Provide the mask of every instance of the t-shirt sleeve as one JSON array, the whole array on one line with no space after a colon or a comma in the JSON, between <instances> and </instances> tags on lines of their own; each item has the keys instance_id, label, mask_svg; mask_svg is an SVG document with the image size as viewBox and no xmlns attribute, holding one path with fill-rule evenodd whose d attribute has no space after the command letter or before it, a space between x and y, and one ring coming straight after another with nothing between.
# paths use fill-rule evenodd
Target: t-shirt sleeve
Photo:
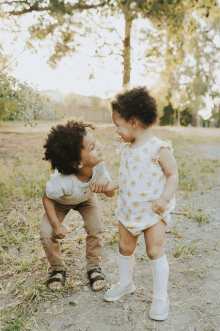
<instances>
[{"instance_id":1,"label":"t-shirt sleeve","mask_svg":"<svg viewBox=\"0 0 220 331\"><path fill-rule=\"evenodd\" d=\"M104 162L100 162L99 167L99 177L103 177L108 178L111 182L111 178L105 166L105 163Z\"/></svg>"},{"instance_id":2,"label":"t-shirt sleeve","mask_svg":"<svg viewBox=\"0 0 220 331\"><path fill-rule=\"evenodd\" d=\"M53 174L50 179L46 184L46 194L49 199L55 199L55 200L60 198L61 197L65 194L64 192L62 180L60 177L55 176L55 174Z\"/></svg>"},{"instance_id":3,"label":"t-shirt sleeve","mask_svg":"<svg viewBox=\"0 0 220 331\"><path fill-rule=\"evenodd\" d=\"M159 157L158 152L162 147L166 147L169 148L169 149L173 155L174 149L172 147L172 142L170 140L164 141L162 141L162 140L158 142L156 148L157 159Z\"/></svg>"}]
</instances>

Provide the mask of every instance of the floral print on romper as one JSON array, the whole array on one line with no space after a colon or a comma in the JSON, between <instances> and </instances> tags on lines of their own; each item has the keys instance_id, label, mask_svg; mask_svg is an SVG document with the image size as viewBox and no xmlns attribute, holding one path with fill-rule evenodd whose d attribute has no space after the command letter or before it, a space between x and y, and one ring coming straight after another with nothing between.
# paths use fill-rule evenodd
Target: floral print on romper
<instances>
[{"instance_id":1,"label":"floral print on romper","mask_svg":"<svg viewBox=\"0 0 220 331\"><path fill-rule=\"evenodd\" d=\"M115 213L119 220L134 236L139 234L144 230L152 226L162 219L167 225L171 219L170 213L175 207L175 195L167 205L166 212L161 216L153 212L152 207L152 200L160 197L164 189L166 181L166 177L162 168L158 160L158 152L161 147L167 147L173 152L171 141L163 141L155 137L153 137L140 147L133 149L129 147L130 143L122 143L117 153L121 158L121 162L119 170L119 196Z\"/></svg>"}]
</instances>

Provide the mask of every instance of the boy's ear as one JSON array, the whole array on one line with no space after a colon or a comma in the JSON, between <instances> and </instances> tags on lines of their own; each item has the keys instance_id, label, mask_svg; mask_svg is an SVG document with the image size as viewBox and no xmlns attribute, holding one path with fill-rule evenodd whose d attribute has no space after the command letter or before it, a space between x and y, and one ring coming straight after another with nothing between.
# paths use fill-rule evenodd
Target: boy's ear
<instances>
[{"instance_id":1,"label":"boy's ear","mask_svg":"<svg viewBox=\"0 0 220 331\"><path fill-rule=\"evenodd\" d=\"M135 126L137 123L137 119L135 117L131 117L130 120L130 124L131 122L132 126Z\"/></svg>"},{"instance_id":2,"label":"boy's ear","mask_svg":"<svg viewBox=\"0 0 220 331\"><path fill-rule=\"evenodd\" d=\"M78 169L83 167L83 165L79 164L77 163L79 162L73 162L72 165L73 168Z\"/></svg>"}]
</instances>

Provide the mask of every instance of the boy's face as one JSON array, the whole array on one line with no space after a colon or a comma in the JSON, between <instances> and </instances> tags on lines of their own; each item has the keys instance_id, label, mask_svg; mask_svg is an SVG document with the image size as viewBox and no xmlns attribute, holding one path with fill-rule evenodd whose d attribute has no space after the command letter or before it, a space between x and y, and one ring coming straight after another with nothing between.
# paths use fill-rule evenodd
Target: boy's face
<instances>
[{"instance_id":1,"label":"boy's face","mask_svg":"<svg viewBox=\"0 0 220 331\"><path fill-rule=\"evenodd\" d=\"M102 153L102 149L100 145L89 131L86 132L88 133L84 136L83 143L84 148L81 152L81 159L80 164L84 167L93 167L104 160L105 159L103 154Z\"/></svg>"},{"instance_id":2,"label":"boy's face","mask_svg":"<svg viewBox=\"0 0 220 331\"><path fill-rule=\"evenodd\" d=\"M130 120L129 122L128 122L118 114L115 112L113 112L112 115L112 119L114 123L116 126L116 133L126 142L130 142L134 140L133 133L133 127Z\"/></svg>"}]
</instances>

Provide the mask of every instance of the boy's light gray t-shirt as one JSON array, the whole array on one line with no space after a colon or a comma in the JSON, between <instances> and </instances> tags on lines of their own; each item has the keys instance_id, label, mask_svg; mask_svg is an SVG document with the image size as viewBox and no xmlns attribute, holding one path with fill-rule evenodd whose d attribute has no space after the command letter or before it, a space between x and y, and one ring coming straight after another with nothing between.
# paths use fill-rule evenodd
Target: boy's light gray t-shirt
<instances>
[{"instance_id":1,"label":"boy's light gray t-shirt","mask_svg":"<svg viewBox=\"0 0 220 331\"><path fill-rule=\"evenodd\" d=\"M50 179L46 184L46 193L47 197L56 201L63 204L69 204L73 205L78 204L85 201L89 199L94 192L92 192L89 185L94 181L101 177L105 177L110 180L111 179L106 169L104 161L99 163L93 169L93 173L92 177L89 181L85 183L80 181L75 175L64 175L60 174L57 170L51 175Z\"/></svg>"}]
</instances>

